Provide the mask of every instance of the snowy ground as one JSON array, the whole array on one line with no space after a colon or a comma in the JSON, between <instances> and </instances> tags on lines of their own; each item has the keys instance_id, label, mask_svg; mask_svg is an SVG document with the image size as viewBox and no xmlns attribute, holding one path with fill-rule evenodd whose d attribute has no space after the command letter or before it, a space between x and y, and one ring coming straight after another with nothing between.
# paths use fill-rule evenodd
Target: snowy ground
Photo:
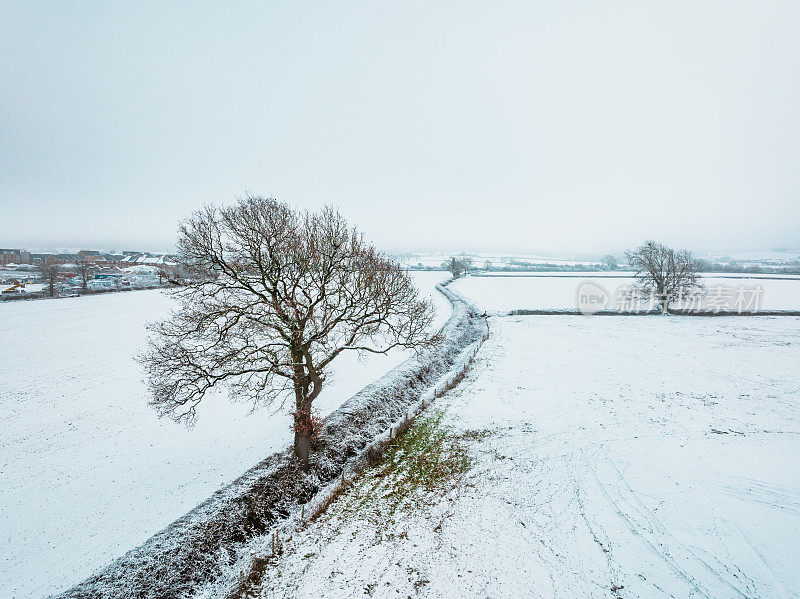
<instances>
[{"instance_id":1,"label":"snowy ground","mask_svg":"<svg viewBox=\"0 0 800 599\"><path fill-rule=\"evenodd\" d=\"M577 309L576 296L579 288L585 281L589 281L605 290L609 298L609 309L616 309L617 289L633 284L633 278L620 274L586 273L584 277L578 273L554 273L555 276L470 276L453 282L452 288L475 302L480 308L489 312L507 312L514 309ZM748 291L747 298L751 299L750 290L757 286L761 287L759 309L772 310L800 310L800 280L780 280L764 278L738 278L725 276L703 277L702 281L709 293L720 287L733 291L733 301L739 286Z\"/></svg>"},{"instance_id":2,"label":"snowy ground","mask_svg":"<svg viewBox=\"0 0 800 599\"><path fill-rule=\"evenodd\" d=\"M541 255L520 253L508 254L489 252L481 252L476 254L469 254L474 268L483 268L487 266L491 268L501 268L529 266L546 264L572 267L577 266L585 267L599 264L598 260L577 260L571 257L553 257ZM458 257L459 254L436 252L411 252L393 256L405 266L410 267L439 268L452 257Z\"/></svg>"},{"instance_id":3,"label":"snowy ground","mask_svg":"<svg viewBox=\"0 0 800 599\"><path fill-rule=\"evenodd\" d=\"M157 290L41 301L0 304L0 475L0 597L37 597L68 588L167 525L268 455L290 443L289 418L284 414L263 410L250 414L249 405L231 404L224 395L209 397L199 411L199 424L192 430L158 419L148 405L139 367L132 357L144 347L145 323L166 316L171 301ZM372 356L363 362L345 353L337 361L329 383L318 401L323 415L333 410L351 395L401 362L408 354L398 351L388 356ZM437 325L445 322L450 310L448 303L433 287L447 276L441 272L420 272L413 275L438 308Z\"/></svg>"},{"instance_id":4,"label":"snowy ground","mask_svg":"<svg viewBox=\"0 0 800 599\"><path fill-rule=\"evenodd\" d=\"M427 422L383 465L368 472L321 517L287 542L284 554L269 566L260 592L263 597L634 597L800 597L800 404L796 401L800 380L800 318L739 317L703 319L659 316L638 318L547 316L490 319L491 337L485 342L467 379L432 406ZM431 445L445 450L452 474L450 482L429 483L416 467ZM464 452L468 459L466 473L459 469ZM439 465L421 472L447 471Z\"/></svg>"}]
</instances>

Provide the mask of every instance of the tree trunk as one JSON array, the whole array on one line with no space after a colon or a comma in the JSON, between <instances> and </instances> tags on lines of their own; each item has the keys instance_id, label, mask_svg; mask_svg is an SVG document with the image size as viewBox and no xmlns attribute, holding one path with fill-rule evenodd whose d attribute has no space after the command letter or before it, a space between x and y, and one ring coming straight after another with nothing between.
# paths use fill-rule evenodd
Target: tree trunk
<instances>
[{"instance_id":1,"label":"tree trunk","mask_svg":"<svg viewBox=\"0 0 800 599\"><path fill-rule=\"evenodd\" d=\"M297 427L297 415L295 418L296 426L295 430L294 451L295 455L297 458L303 471L307 471L309 464L309 458L311 442L310 435L303 429Z\"/></svg>"},{"instance_id":2,"label":"tree trunk","mask_svg":"<svg viewBox=\"0 0 800 599\"><path fill-rule=\"evenodd\" d=\"M317 372L313 364L308 348L297 342L292 350L294 366L294 382L295 400L294 427L295 433L294 452L303 470L307 472L312 439L316 433L311 411L313 401L319 394L322 387L323 379Z\"/></svg>"},{"instance_id":3,"label":"tree trunk","mask_svg":"<svg viewBox=\"0 0 800 599\"><path fill-rule=\"evenodd\" d=\"M311 402L308 396L308 381L303 364L303 355L302 350L297 343L292 350L295 377L294 382L295 401L294 426L295 437L294 442L294 453L300 464L302 470L307 471L308 467L312 433L311 422Z\"/></svg>"},{"instance_id":4,"label":"tree trunk","mask_svg":"<svg viewBox=\"0 0 800 599\"><path fill-rule=\"evenodd\" d=\"M668 295L665 289L665 284L661 282L657 282L657 293L661 303L662 310L662 314L667 314L668 308Z\"/></svg>"},{"instance_id":5,"label":"tree trunk","mask_svg":"<svg viewBox=\"0 0 800 599\"><path fill-rule=\"evenodd\" d=\"M295 381L295 401L294 424L295 439L294 440L294 453L304 471L308 468L312 429L311 414L311 403L308 399L307 394L307 387L300 381Z\"/></svg>"}]
</instances>

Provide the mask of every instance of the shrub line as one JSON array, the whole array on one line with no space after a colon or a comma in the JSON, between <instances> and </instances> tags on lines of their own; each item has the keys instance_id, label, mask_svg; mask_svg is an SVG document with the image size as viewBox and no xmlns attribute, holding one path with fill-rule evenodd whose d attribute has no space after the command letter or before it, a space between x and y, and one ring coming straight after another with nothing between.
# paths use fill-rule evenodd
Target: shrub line
<instances>
[{"instance_id":1,"label":"shrub line","mask_svg":"<svg viewBox=\"0 0 800 599\"><path fill-rule=\"evenodd\" d=\"M449 281L436 287L453 304L453 313L440 331L442 339L436 347L408 359L352 397L325 419L322 445L312 456L308 473L301 471L289 448L270 456L176 521L92 576L60 595L65 598L176 599L211 589L223 595L244 572L252 573L256 554L265 555L275 532L285 526L303 516L308 519L316 506L330 496L365 464L370 452L388 438L390 428L395 433L436 396L463 377L463 370L488 334L486 321L471 303L447 287ZM279 548L280 536L273 540Z\"/></svg>"}]
</instances>

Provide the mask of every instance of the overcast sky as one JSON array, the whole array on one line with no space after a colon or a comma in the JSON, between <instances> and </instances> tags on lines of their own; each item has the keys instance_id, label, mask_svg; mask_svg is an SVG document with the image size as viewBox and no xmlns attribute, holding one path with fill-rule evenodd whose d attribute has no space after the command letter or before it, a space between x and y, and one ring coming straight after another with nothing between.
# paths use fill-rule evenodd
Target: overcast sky
<instances>
[{"instance_id":1,"label":"overcast sky","mask_svg":"<svg viewBox=\"0 0 800 599\"><path fill-rule=\"evenodd\" d=\"M698 250L800 247L800 2L418 2L220 3L0 2L0 246L79 247L168 250L173 247L177 220L205 203L227 203L249 191L311 209L332 203L384 249L474 249L566 253L618 251L649 237Z\"/></svg>"}]
</instances>

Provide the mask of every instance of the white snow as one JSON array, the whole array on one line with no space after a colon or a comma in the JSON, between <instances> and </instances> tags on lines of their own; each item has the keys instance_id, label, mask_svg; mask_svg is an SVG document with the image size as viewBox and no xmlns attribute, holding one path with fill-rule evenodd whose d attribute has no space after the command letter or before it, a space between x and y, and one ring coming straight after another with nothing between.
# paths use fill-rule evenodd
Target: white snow
<instances>
[{"instance_id":1,"label":"white snow","mask_svg":"<svg viewBox=\"0 0 800 599\"><path fill-rule=\"evenodd\" d=\"M126 273L137 274L145 274L158 275L161 269L156 266L150 266L143 264L124 268L121 270Z\"/></svg>"},{"instance_id":2,"label":"white snow","mask_svg":"<svg viewBox=\"0 0 800 599\"><path fill-rule=\"evenodd\" d=\"M393 512L370 507L392 504L392 480L402 468L380 480L367 477L333 504L329 512L290 539L262 588L262 597L565 597L797 597L800 591L800 411L795 392L800 384L800 318L732 317L719 319L546 316L490 319L491 338L483 344L469 377L433 406L446 411L443 423L454 432L486 431L487 436L473 435L467 448L475 461L465 478L443 497L418 492ZM370 504L353 502L366 496L360 485L371 485Z\"/></svg>"},{"instance_id":3,"label":"white snow","mask_svg":"<svg viewBox=\"0 0 800 599\"><path fill-rule=\"evenodd\" d=\"M619 289L633 284L633 278L622 273L614 275L599 273L569 273L568 277L563 272L552 276L470 276L456 280L450 287L473 300L482 310L490 312L507 312L514 309L577 309L576 293L583 283L588 281L604 289L609 297L609 309L616 309L616 294ZM702 277L703 283L708 291L720 286L735 290L741 286L747 290L760 285L760 309L773 310L800 310L800 280L780 280L765 278L740 278L724 276Z\"/></svg>"},{"instance_id":4,"label":"white snow","mask_svg":"<svg viewBox=\"0 0 800 599\"><path fill-rule=\"evenodd\" d=\"M483 269L487 264L492 268L519 268L525 266L537 265L588 266L600 264L595 260L577 260L572 257L551 257L542 255L521 253L505 254L500 254L493 252L479 252L465 255L472 260L472 269ZM393 256L404 265L410 267L441 268L443 264L452 257L461 257L462 253L424 252L408 252Z\"/></svg>"},{"instance_id":5,"label":"white snow","mask_svg":"<svg viewBox=\"0 0 800 599\"><path fill-rule=\"evenodd\" d=\"M37 597L70 587L179 517L253 465L290 442L289 418L285 410L274 413L269 408L250 413L250 405L231 404L223 393L208 397L200 408L198 425L190 431L169 421L158 420L148 403L140 369L132 357L145 346L145 323L165 317L172 301L157 290L30 302L8 302L0 305L0 362L2 370L0 398L0 597ZM325 416L362 387L400 363L408 354L399 350L387 356L372 355L363 361L350 352L339 357L317 405ZM437 305L437 327L446 320L450 309L447 300L434 291L434 285L447 277L445 272L413 273L420 287Z\"/></svg>"}]
</instances>

